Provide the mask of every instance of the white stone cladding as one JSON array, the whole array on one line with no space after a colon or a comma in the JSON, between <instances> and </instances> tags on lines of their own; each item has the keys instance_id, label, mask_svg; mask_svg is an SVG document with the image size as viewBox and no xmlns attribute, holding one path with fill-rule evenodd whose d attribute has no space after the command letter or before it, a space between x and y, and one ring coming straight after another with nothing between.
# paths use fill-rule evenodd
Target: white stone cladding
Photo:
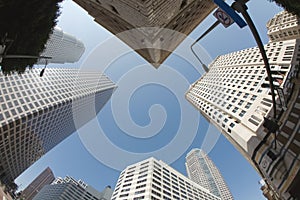
<instances>
[{"instance_id":1,"label":"white stone cladding","mask_svg":"<svg viewBox=\"0 0 300 200\"><path fill-rule=\"evenodd\" d=\"M162 200L160 199L169 200L191 199L194 200L220 200L220 198L214 195L208 190L202 187L189 179L162 161L159 161L154 158L150 158L145 160L129 166L124 170L120 174L117 184L113 193L112 200L137 200L141 199L152 200Z\"/></svg>"}]
</instances>

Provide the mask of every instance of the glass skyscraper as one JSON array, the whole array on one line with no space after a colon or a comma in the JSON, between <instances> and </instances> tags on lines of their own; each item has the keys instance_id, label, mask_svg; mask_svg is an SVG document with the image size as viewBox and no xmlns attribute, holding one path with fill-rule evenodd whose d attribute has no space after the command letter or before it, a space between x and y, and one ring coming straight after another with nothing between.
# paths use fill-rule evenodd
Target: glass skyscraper
<instances>
[{"instance_id":1,"label":"glass skyscraper","mask_svg":"<svg viewBox=\"0 0 300 200\"><path fill-rule=\"evenodd\" d=\"M83 72L76 69L53 69L48 68L44 76L39 78L40 69L27 70L23 75L14 74L9 76L0 75L0 141L0 179L3 183L12 181L43 155L83 125L93 118L110 98L116 86L113 82L108 79L105 75L97 72ZM94 102L94 115L87 113L87 109ZM73 121L76 116L76 123Z\"/></svg>"},{"instance_id":2,"label":"glass skyscraper","mask_svg":"<svg viewBox=\"0 0 300 200\"><path fill-rule=\"evenodd\" d=\"M186 166L188 177L193 181L197 183L201 186L207 189L213 194L219 197L223 200L232 200L233 198L231 193L220 172L213 162L203 150L199 149L193 149L187 154L186 159Z\"/></svg>"}]
</instances>

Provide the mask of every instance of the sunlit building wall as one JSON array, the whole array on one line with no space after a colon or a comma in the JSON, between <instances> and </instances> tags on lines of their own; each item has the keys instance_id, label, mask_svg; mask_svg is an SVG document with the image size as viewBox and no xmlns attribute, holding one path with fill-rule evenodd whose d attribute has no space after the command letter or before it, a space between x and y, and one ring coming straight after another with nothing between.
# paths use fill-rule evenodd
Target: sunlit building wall
<instances>
[{"instance_id":1,"label":"sunlit building wall","mask_svg":"<svg viewBox=\"0 0 300 200\"><path fill-rule=\"evenodd\" d=\"M299 173L300 163L299 159L300 151L300 113L299 72L300 50L300 39L288 40L284 39L283 41L273 42L269 42L265 47L271 68L276 94L276 104L277 114L276 118L279 129L275 132L263 124L268 120L265 120L273 118L273 105L266 70L259 49L256 47L243 50L218 57L210 64L208 72L192 85L186 94L186 99L192 103L209 121L220 129L223 134L240 152L252 165L264 179L270 189L274 190L279 199L300 198L299 189L300 177ZM279 98L278 91L282 94L283 98Z\"/></svg>"},{"instance_id":2,"label":"sunlit building wall","mask_svg":"<svg viewBox=\"0 0 300 200\"><path fill-rule=\"evenodd\" d=\"M98 72L86 72L75 69L59 69L47 68L43 77L39 77L40 69L34 69L26 71L23 75L14 74L7 76L0 74L0 110L0 179L5 183L12 181L17 177L43 155L94 117L110 98L116 86L108 77ZM93 115L89 113L90 105L94 105Z\"/></svg>"},{"instance_id":3,"label":"sunlit building wall","mask_svg":"<svg viewBox=\"0 0 300 200\"><path fill-rule=\"evenodd\" d=\"M295 39L299 38L300 32L300 18L286 11L282 11L276 15L267 23L268 33L268 35L270 39L270 41L274 42L286 40Z\"/></svg>"},{"instance_id":4,"label":"sunlit building wall","mask_svg":"<svg viewBox=\"0 0 300 200\"><path fill-rule=\"evenodd\" d=\"M198 200L220 200L220 198L212 194L209 190L202 187L189 179L162 161L159 161L154 158L150 158L145 160L129 166L124 170L120 174L117 184L113 193L112 200L136 200L140 199L155 200L162 200L160 199L171 200L189 199Z\"/></svg>"}]
</instances>

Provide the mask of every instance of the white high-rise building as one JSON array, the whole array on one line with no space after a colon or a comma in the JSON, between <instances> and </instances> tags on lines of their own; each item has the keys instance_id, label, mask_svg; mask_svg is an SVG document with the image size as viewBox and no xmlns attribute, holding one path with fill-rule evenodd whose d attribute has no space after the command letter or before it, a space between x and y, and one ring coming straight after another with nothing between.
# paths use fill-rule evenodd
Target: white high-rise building
<instances>
[{"instance_id":1,"label":"white high-rise building","mask_svg":"<svg viewBox=\"0 0 300 200\"><path fill-rule=\"evenodd\" d=\"M47 185L43 187L33 199L34 200L110 200L112 195L112 190L110 186L108 186L101 192L98 191L94 188L81 180L76 181L75 179L69 176L64 177L66 178L57 178L51 185Z\"/></svg>"},{"instance_id":2,"label":"white high-rise building","mask_svg":"<svg viewBox=\"0 0 300 200\"><path fill-rule=\"evenodd\" d=\"M231 193L220 172L213 162L209 157L203 150L199 149L193 149L187 154L186 159L186 166L188 177L193 181L197 183L201 186L208 189L210 192L219 197L223 200L233 200L233 197Z\"/></svg>"},{"instance_id":3,"label":"white high-rise building","mask_svg":"<svg viewBox=\"0 0 300 200\"><path fill-rule=\"evenodd\" d=\"M291 39L295 39L299 38L300 32L300 18L286 11L283 11L279 13L267 23L268 33L268 35L270 39L270 41L274 42Z\"/></svg>"},{"instance_id":4,"label":"white high-rise building","mask_svg":"<svg viewBox=\"0 0 300 200\"><path fill-rule=\"evenodd\" d=\"M45 48L41 55L47 57L52 57L50 59L46 59L42 58L38 60L37 64L54 63L62 64L67 63L73 63L78 61L84 52L85 51L85 47L82 41L78 40L76 37L69 34L65 32L60 28L59 27L55 27L46 44L45 43Z\"/></svg>"},{"instance_id":5,"label":"white high-rise building","mask_svg":"<svg viewBox=\"0 0 300 200\"><path fill-rule=\"evenodd\" d=\"M113 82L108 79L105 75L97 72L86 72L75 69L58 69L48 68L44 77L39 77L40 69L35 69L29 70L21 75L14 74L7 76L0 74L0 156L0 178L4 183L12 181L43 155L95 116L86 112L90 104L94 102L94 113L98 113L100 110L110 98L116 86ZM76 116L76 122L73 120Z\"/></svg>"},{"instance_id":6,"label":"white high-rise building","mask_svg":"<svg viewBox=\"0 0 300 200\"><path fill-rule=\"evenodd\" d=\"M169 200L179 200L183 199L190 200L188 199L197 200L220 200L220 198L212 194L209 190L202 187L189 179L162 161L159 161L154 158L150 158L145 160L129 166L121 172L116 186L112 196L112 200L138 200L142 199L151 200L162 200L160 199Z\"/></svg>"},{"instance_id":7,"label":"white high-rise building","mask_svg":"<svg viewBox=\"0 0 300 200\"><path fill-rule=\"evenodd\" d=\"M243 50L218 57L210 64L208 72L192 85L186 94L186 99L192 103L201 113L205 117L213 124L219 128L223 134L240 152L252 165L264 179L270 189L274 190L278 199L300 198L300 176L299 172L300 166L300 119L299 67L300 55L300 40L296 39L290 40L286 37L282 37L280 42L269 42L265 47L266 53L268 57L276 90L276 120L279 127L277 131L275 124L268 124L268 119L274 118L273 113L273 105L266 70L259 49L256 47ZM296 37L300 39L300 34Z\"/></svg>"},{"instance_id":8,"label":"white high-rise building","mask_svg":"<svg viewBox=\"0 0 300 200\"><path fill-rule=\"evenodd\" d=\"M158 68L164 61L186 37L189 34L217 7L211 0L125 0L120 0L116 1L112 0L73 0L88 12L94 19L98 23L120 39L155 67Z\"/></svg>"}]
</instances>

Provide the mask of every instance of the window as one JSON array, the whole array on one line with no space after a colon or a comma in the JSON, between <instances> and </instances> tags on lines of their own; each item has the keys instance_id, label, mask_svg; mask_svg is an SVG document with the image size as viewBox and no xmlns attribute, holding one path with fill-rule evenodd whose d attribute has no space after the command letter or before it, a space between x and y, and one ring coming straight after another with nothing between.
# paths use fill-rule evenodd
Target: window
<instances>
[{"instance_id":1,"label":"window","mask_svg":"<svg viewBox=\"0 0 300 200\"><path fill-rule=\"evenodd\" d=\"M242 110L239 115L241 117L243 117L246 112L247 111Z\"/></svg>"},{"instance_id":2,"label":"window","mask_svg":"<svg viewBox=\"0 0 300 200\"><path fill-rule=\"evenodd\" d=\"M161 197L161 194L158 192L154 190L152 190L152 194L156 194L154 195Z\"/></svg>"},{"instance_id":3,"label":"window","mask_svg":"<svg viewBox=\"0 0 300 200\"><path fill-rule=\"evenodd\" d=\"M135 195L145 193L145 190L139 190L141 191L137 191L136 190Z\"/></svg>"}]
</instances>

